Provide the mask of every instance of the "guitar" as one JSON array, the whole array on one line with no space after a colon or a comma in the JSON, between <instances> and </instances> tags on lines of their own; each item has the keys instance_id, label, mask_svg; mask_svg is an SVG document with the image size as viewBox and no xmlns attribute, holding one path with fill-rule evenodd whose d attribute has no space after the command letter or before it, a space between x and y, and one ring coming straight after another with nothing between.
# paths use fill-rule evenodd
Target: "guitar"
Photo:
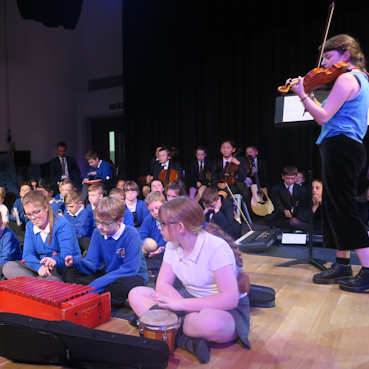
<instances>
[{"instance_id":1,"label":"guitar","mask_svg":"<svg viewBox=\"0 0 369 369\"><path fill-rule=\"evenodd\" d=\"M250 189L252 194L251 203L251 208L254 213L259 216L265 216L272 213L274 210L274 206L268 195L268 192L266 187L261 188L257 169L254 163L254 159L248 158L250 167L254 169L254 176L256 184L251 184Z\"/></svg>"}]
</instances>

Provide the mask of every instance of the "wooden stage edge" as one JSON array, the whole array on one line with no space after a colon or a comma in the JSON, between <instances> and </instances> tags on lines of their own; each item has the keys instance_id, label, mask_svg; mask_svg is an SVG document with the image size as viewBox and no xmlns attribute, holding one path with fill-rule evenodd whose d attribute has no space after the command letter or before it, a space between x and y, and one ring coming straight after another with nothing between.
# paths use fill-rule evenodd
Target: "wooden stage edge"
<instances>
[{"instance_id":1,"label":"wooden stage edge","mask_svg":"<svg viewBox=\"0 0 369 369\"><path fill-rule=\"evenodd\" d=\"M369 298L368 294L358 294L341 291L337 285L326 286L312 284L312 276L319 271L313 266L304 264L286 268L275 265L288 260L286 259L257 255L244 255L245 266L249 273L252 283L271 287L276 290L276 306L272 308L252 308L250 340L253 349L246 350L235 344L220 348L211 347L211 361L207 364L201 364L190 354L180 349L176 350L168 365L168 369L223 369L227 368L242 369L369 369L369 361L368 337L369 331L368 307ZM137 330L131 327L125 320L113 318L109 322L102 324L97 328L113 332L134 335L138 334ZM63 369L59 366L42 366L13 363L4 358L0 358L0 369ZM359 266L354 266L354 273L359 270Z\"/></svg>"}]
</instances>

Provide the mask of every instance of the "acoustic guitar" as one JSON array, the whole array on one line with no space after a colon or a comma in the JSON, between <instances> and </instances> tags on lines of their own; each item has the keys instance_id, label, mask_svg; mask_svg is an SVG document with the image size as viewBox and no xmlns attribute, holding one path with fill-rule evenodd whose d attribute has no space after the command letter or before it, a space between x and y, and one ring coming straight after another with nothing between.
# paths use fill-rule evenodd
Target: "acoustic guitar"
<instances>
[{"instance_id":1,"label":"acoustic guitar","mask_svg":"<svg viewBox=\"0 0 369 369\"><path fill-rule=\"evenodd\" d=\"M250 169L254 168L255 172L254 176L256 184L251 184L250 189L252 194L251 203L251 208L254 213L259 216L265 216L272 213L274 210L274 206L270 198L269 199L267 188L260 186L260 181L258 176L258 172L253 159L248 158L250 165Z\"/></svg>"}]
</instances>

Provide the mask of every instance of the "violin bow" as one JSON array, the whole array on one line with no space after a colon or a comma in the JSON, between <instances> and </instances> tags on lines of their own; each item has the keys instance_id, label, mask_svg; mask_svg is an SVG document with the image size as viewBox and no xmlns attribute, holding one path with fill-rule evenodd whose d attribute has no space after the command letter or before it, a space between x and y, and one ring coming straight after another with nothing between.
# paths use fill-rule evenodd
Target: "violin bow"
<instances>
[{"instance_id":1,"label":"violin bow","mask_svg":"<svg viewBox=\"0 0 369 369\"><path fill-rule=\"evenodd\" d=\"M324 50L325 42L326 44L327 37L329 30L333 14L335 6L335 4L333 0L329 7L328 11L328 15L327 18L324 32L319 54L317 63L317 67L319 68L321 64Z\"/></svg>"}]
</instances>

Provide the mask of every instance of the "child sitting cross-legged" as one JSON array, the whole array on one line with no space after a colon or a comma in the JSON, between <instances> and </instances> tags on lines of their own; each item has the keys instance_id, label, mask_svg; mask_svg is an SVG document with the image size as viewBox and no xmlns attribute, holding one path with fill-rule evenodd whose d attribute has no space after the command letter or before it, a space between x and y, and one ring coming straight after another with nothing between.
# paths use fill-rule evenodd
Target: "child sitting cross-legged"
<instances>
[{"instance_id":1,"label":"child sitting cross-legged","mask_svg":"<svg viewBox=\"0 0 369 369\"><path fill-rule=\"evenodd\" d=\"M105 197L98 204L94 211L97 229L94 230L87 253L85 257L69 255L65 257L65 265L69 267L74 266L69 272L68 281L74 283L87 284L95 288L96 293L107 291L111 293L111 302L112 306L116 307L124 305L129 292L133 287L142 286L148 281L148 276L146 264L141 251L141 241L138 233L134 227L123 224L124 210L124 203L115 198Z\"/></svg>"}]
</instances>

